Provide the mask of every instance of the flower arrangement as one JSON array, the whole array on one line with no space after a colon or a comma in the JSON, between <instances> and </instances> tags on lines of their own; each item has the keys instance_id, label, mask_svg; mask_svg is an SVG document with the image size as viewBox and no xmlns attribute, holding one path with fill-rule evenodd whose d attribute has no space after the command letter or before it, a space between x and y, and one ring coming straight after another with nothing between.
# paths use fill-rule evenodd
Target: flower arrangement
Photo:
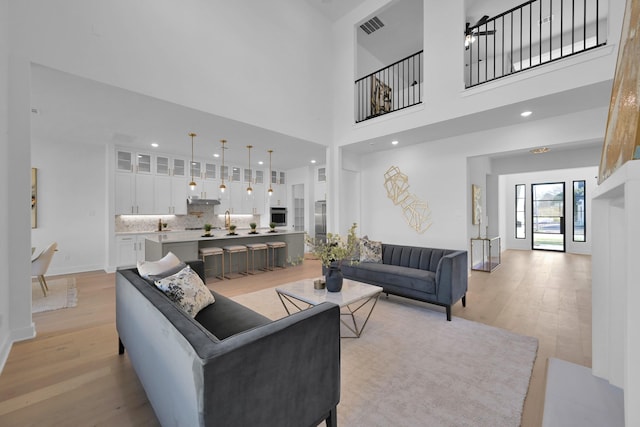
<instances>
[{"instance_id":1,"label":"flower arrangement","mask_svg":"<svg viewBox=\"0 0 640 427\"><path fill-rule=\"evenodd\" d=\"M305 242L311 247L311 252L321 260L323 266L328 267L334 262L338 263L339 268L346 259L351 263L358 262L351 259L360 243L355 233L358 224L353 223L348 232L346 238L339 235L340 234L327 233L326 241L318 241L308 235L305 236Z\"/></svg>"}]
</instances>

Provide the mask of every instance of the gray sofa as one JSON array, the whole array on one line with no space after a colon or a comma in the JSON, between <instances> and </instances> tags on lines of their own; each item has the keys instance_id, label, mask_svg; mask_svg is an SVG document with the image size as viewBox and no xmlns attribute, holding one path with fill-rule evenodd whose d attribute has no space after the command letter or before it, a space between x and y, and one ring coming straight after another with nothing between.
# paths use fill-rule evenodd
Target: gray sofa
<instances>
[{"instance_id":1,"label":"gray sofa","mask_svg":"<svg viewBox=\"0 0 640 427\"><path fill-rule=\"evenodd\" d=\"M325 303L275 321L269 319L213 291L215 302L199 312L194 320L153 285L138 275L137 269L118 270L116 277L116 321L120 354L126 352L162 426L316 426L324 420L327 426L336 426L336 409L340 395L340 351L339 306ZM188 262L200 276L205 277L202 261Z\"/></svg>"},{"instance_id":2,"label":"gray sofa","mask_svg":"<svg viewBox=\"0 0 640 427\"><path fill-rule=\"evenodd\" d=\"M341 267L344 277L382 287L387 295L392 294L446 307L446 319L451 321L451 306L461 299L463 306L466 306L467 278L467 251L428 248L388 244L382 243L382 263L362 262L351 264L347 261L343 262Z\"/></svg>"}]
</instances>

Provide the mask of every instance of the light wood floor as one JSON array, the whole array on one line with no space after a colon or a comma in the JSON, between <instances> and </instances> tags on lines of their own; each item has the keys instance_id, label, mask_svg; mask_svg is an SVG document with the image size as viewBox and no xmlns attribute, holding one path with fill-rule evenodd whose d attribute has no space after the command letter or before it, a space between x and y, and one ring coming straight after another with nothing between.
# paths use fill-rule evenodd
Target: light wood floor
<instances>
[{"instance_id":1,"label":"light wood floor","mask_svg":"<svg viewBox=\"0 0 640 427\"><path fill-rule=\"evenodd\" d=\"M79 305L74 308L34 314L38 337L14 345L0 378L0 426L158 426L157 421L127 357L118 356L115 325L114 274L91 272L76 275ZM473 272L470 278L466 309L458 303L453 310L453 315L537 337L540 342L523 414L522 426L541 426L542 418L547 358L554 357L591 367L591 256L547 252L508 251L503 254L503 264L491 273ZM222 282L212 279L208 284L211 288L229 296L255 291L298 279L320 275L319 261L306 260L302 265L272 272Z\"/></svg>"}]
</instances>

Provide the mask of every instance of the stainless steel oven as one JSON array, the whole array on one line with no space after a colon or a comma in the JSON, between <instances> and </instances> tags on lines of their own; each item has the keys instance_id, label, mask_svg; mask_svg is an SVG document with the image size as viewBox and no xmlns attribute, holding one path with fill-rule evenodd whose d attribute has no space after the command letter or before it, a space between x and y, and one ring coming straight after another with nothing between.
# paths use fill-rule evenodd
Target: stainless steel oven
<instances>
[{"instance_id":1,"label":"stainless steel oven","mask_svg":"<svg viewBox=\"0 0 640 427\"><path fill-rule=\"evenodd\" d=\"M287 226L287 208L281 207L271 207L270 222L276 223L276 226Z\"/></svg>"}]
</instances>

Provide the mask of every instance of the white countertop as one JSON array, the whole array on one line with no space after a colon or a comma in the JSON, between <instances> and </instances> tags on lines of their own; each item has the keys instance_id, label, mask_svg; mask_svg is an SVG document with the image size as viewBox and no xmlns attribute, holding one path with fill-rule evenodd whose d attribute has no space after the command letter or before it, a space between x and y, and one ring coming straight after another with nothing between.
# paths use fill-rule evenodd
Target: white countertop
<instances>
[{"instance_id":1,"label":"white countertop","mask_svg":"<svg viewBox=\"0 0 640 427\"><path fill-rule=\"evenodd\" d=\"M257 234L250 234L249 228L245 230L236 230L236 235L228 235L228 230L211 230L211 237L203 237L204 230L164 232L157 232L152 235L148 235L145 239L160 243L169 243L195 241L208 241L224 239L230 239L247 238L271 236L298 234L304 234L304 231L295 231L277 230L272 234L268 229L259 231ZM152 234L147 232L142 234Z\"/></svg>"}]
</instances>

